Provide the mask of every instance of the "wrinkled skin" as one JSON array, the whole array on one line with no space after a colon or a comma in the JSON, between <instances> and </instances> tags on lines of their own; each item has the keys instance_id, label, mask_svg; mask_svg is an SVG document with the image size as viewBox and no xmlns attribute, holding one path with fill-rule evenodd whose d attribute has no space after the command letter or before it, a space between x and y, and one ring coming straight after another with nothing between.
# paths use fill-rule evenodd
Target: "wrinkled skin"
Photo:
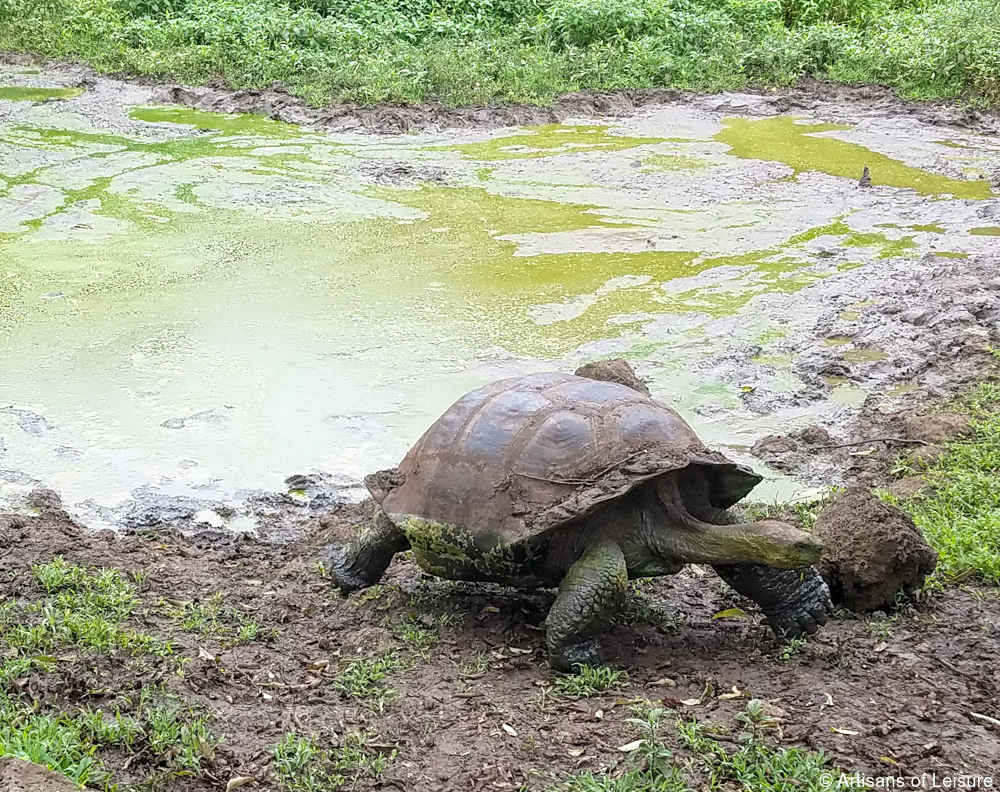
<instances>
[{"instance_id":1,"label":"wrinkled skin","mask_svg":"<svg viewBox=\"0 0 1000 792\"><path fill-rule=\"evenodd\" d=\"M333 546L325 554L335 580L344 593L377 583L396 553L411 549L417 563L426 570L445 578L493 582L521 588L558 587L559 592L546 620L546 641L551 665L560 671L599 663L597 636L605 631L623 599L630 579L677 573L685 563L711 564L728 584L760 606L774 632L787 638L815 632L833 610L826 584L812 565L820 559L821 545L813 537L786 524L774 522L738 523L727 512L711 507L707 496L708 478L698 467L665 475L608 504L586 518L554 529L530 540L483 551L471 532L466 542L457 528L443 535L438 525L430 542L428 524L405 522L397 526L380 511L367 529L346 547Z\"/></svg>"}]
</instances>

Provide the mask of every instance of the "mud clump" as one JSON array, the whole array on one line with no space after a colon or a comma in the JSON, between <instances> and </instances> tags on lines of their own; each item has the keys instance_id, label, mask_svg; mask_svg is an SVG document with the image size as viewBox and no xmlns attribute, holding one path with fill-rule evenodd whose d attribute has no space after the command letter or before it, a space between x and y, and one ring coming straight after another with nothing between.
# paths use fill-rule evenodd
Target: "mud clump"
<instances>
[{"instance_id":1,"label":"mud clump","mask_svg":"<svg viewBox=\"0 0 1000 792\"><path fill-rule=\"evenodd\" d=\"M613 382L624 385L648 396L650 392L646 384L637 376L629 363L625 359L617 358L592 362L579 367L574 373L578 376L600 381Z\"/></svg>"},{"instance_id":2,"label":"mud clump","mask_svg":"<svg viewBox=\"0 0 1000 792\"><path fill-rule=\"evenodd\" d=\"M933 445L967 436L972 432L969 419L966 415L950 412L912 416L905 422L905 433L909 439Z\"/></svg>"},{"instance_id":3,"label":"mud clump","mask_svg":"<svg viewBox=\"0 0 1000 792\"><path fill-rule=\"evenodd\" d=\"M0 792L73 792L79 788L64 776L39 765L16 758L8 756L0 758Z\"/></svg>"},{"instance_id":4,"label":"mud clump","mask_svg":"<svg viewBox=\"0 0 1000 792\"><path fill-rule=\"evenodd\" d=\"M834 602L855 611L870 611L888 609L893 606L896 594L901 590L909 592L920 588L937 563L937 553L926 541L910 517L898 508L882 501L865 488L852 487L836 496L817 521L813 533L824 542L824 555L820 568L829 585Z\"/></svg>"}]
</instances>

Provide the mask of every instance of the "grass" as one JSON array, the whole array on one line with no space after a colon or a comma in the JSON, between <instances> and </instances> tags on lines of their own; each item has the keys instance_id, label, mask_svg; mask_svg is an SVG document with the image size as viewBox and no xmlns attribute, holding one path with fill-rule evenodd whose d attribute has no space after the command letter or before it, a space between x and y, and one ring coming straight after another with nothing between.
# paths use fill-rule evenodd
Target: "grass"
<instances>
[{"instance_id":1,"label":"grass","mask_svg":"<svg viewBox=\"0 0 1000 792\"><path fill-rule=\"evenodd\" d=\"M693 720L685 721L670 711L657 708L639 709L636 716L626 721L637 729L639 739L627 745L633 748L623 766L607 774L580 773L565 779L556 789L562 792L710 792L735 789L750 789L756 792L785 792L790 789L818 792L823 789L822 776L835 771L827 766L827 757L821 752L810 752L795 748L775 748L768 737L778 724L768 715L764 703L756 699L748 702L745 710L735 716L738 748L730 754L716 736L729 733L729 729ZM676 732L678 747L691 755L686 759L667 746L664 730L669 717Z\"/></svg>"},{"instance_id":2,"label":"grass","mask_svg":"<svg viewBox=\"0 0 1000 792\"><path fill-rule=\"evenodd\" d=\"M293 733L286 734L273 750L274 761L273 769L280 788L286 792L325 792L343 787L349 783L352 787L363 779L373 781L381 779L396 753L395 747L385 752L386 746L373 747L374 732L355 732L345 734L338 745L328 748L323 746L316 735L306 737Z\"/></svg>"},{"instance_id":3,"label":"grass","mask_svg":"<svg viewBox=\"0 0 1000 792\"><path fill-rule=\"evenodd\" d=\"M198 84L220 79L233 88L261 88L277 81L315 105L341 100L369 104L439 101L451 105L521 102L545 104L564 91L668 87L709 90L732 89L751 84L785 85L803 76L889 84L913 98L967 97L984 106L1000 101L1000 9L994 0L239 0L0 0L0 49L27 51L55 58L88 60L100 71L149 75Z\"/></svg>"},{"instance_id":4,"label":"grass","mask_svg":"<svg viewBox=\"0 0 1000 792\"><path fill-rule=\"evenodd\" d=\"M376 714L383 714L388 703L397 698L397 693L386 681L390 673L405 666L405 661L392 651L379 657L350 659L343 662L333 682L333 687L351 698L355 699Z\"/></svg>"},{"instance_id":5,"label":"grass","mask_svg":"<svg viewBox=\"0 0 1000 792\"><path fill-rule=\"evenodd\" d=\"M548 696L566 696L587 697L602 694L610 690L625 687L628 683L629 677L626 671L602 667L593 667L576 665L577 673L556 676L550 689L546 691Z\"/></svg>"},{"instance_id":6,"label":"grass","mask_svg":"<svg viewBox=\"0 0 1000 792\"><path fill-rule=\"evenodd\" d=\"M902 466L897 472L904 474L923 474L931 486L930 491L899 503L909 513L939 554L937 574L944 582L972 578L990 585L1000 585L1000 451L1000 383L987 381L978 384L952 402L948 407L969 414L974 429L972 436L948 443L948 453L935 463L924 469Z\"/></svg>"},{"instance_id":7,"label":"grass","mask_svg":"<svg viewBox=\"0 0 1000 792\"><path fill-rule=\"evenodd\" d=\"M109 669L127 669L133 675L148 678L154 673L178 673L183 665L169 644L134 627L144 613L137 586L143 582L141 574L130 579L115 569L88 569L56 557L52 562L31 567L27 594L19 599L5 599L0 606L0 752L48 767L89 788L112 792L119 788L103 757L110 755L145 755L157 759L157 769L140 789L152 789L175 778L199 775L203 760L213 755L217 740L209 728L207 716L166 693L160 684L143 684L109 691L116 681L105 677ZM106 701L100 708L80 703L88 697ZM74 688L87 681L97 685L81 694ZM40 699L35 690L47 691Z\"/></svg>"},{"instance_id":8,"label":"grass","mask_svg":"<svg viewBox=\"0 0 1000 792\"><path fill-rule=\"evenodd\" d=\"M237 608L227 608L222 605L222 593L217 593L206 601L198 602L191 602L161 599L157 603L163 614L173 621L183 630L197 635L202 638L217 638L224 648L245 644L255 640L273 640L277 638L277 631L271 630L262 632L259 624L247 614Z\"/></svg>"}]
</instances>

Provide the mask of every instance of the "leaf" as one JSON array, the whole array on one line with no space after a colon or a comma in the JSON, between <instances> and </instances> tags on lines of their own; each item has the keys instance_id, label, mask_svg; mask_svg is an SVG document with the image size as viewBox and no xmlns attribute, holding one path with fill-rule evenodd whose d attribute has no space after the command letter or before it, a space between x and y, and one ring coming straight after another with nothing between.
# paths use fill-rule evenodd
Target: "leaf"
<instances>
[{"instance_id":1,"label":"leaf","mask_svg":"<svg viewBox=\"0 0 1000 792\"><path fill-rule=\"evenodd\" d=\"M693 706L698 705L702 702L700 698L690 698L692 699L681 700L680 703L686 706Z\"/></svg>"},{"instance_id":2,"label":"leaf","mask_svg":"<svg viewBox=\"0 0 1000 792\"><path fill-rule=\"evenodd\" d=\"M515 729L511 726L507 724L502 724L502 728L505 732L511 736L516 737L517 733Z\"/></svg>"},{"instance_id":3,"label":"leaf","mask_svg":"<svg viewBox=\"0 0 1000 792\"><path fill-rule=\"evenodd\" d=\"M744 697L745 693L741 691L734 685L732 688L732 692L719 695L717 698L721 700L728 700L740 698Z\"/></svg>"},{"instance_id":4,"label":"leaf","mask_svg":"<svg viewBox=\"0 0 1000 792\"><path fill-rule=\"evenodd\" d=\"M850 730L836 727L831 727L831 731L839 734L851 736L859 736L860 732Z\"/></svg>"},{"instance_id":5,"label":"leaf","mask_svg":"<svg viewBox=\"0 0 1000 792\"><path fill-rule=\"evenodd\" d=\"M634 741L618 747L617 750L623 752L628 753L638 749L647 742L643 739L639 739Z\"/></svg>"},{"instance_id":6,"label":"leaf","mask_svg":"<svg viewBox=\"0 0 1000 792\"><path fill-rule=\"evenodd\" d=\"M676 687L676 681L672 679L667 677L663 677L650 683L651 686L659 686Z\"/></svg>"},{"instance_id":7,"label":"leaf","mask_svg":"<svg viewBox=\"0 0 1000 792\"><path fill-rule=\"evenodd\" d=\"M712 619L732 618L741 619L748 619L748 616L746 612L739 608L735 608L735 607L718 612L712 616Z\"/></svg>"},{"instance_id":8,"label":"leaf","mask_svg":"<svg viewBox=\"0 0 1000 792\"><path fill-rule=\"evenodd\" d=\"M203 660L213 661L213 662L217 660L216 656L212 654L202 647L198 646L198 659Z\"/></svg>"},{"instance_id":9,"label":"leaf","mask_svg":"<svg viewBox=\"0 0 1000 792\"><path fill-rule=\"evenodd\" d=\"M254 783L256 786L256 779L250 777L238 776L229 780L226 786L226 792L230 792L232 790L250 783Z\"/></svg>"}]
</instances>

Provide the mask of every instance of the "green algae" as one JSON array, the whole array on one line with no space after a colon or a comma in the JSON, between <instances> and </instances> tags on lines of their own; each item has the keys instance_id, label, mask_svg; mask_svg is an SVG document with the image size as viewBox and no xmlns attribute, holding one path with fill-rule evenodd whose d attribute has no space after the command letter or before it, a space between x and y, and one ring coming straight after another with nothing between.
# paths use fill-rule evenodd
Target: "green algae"
<instances>
[{"instance_id":1,"label":"green algae","mask_svg":"<svg viewBox=\"0 0 1000 792\"><path fill-rule=\"evenodd\" d=\"M989 227L979 227L970 229L969 234L977 236L1000 236L1000 226L991 226Z\"/></svg>"},{"instance_id":2,"label":"green algae","mask_svg":"<svg viewBox=\"0 0 1000 792\"><path fill-rule=\"evenodd\" d=\"M993 196L989 184L982 181L963 181L907 166L898 161L860 145L844 141L834 137L820 137L821 133L851 130L850 125L823 123L799 123L800 119L789 115L760 119L734 117L724 119L725 128L715 135L715 140L729 145L731 156L785 163L796 174L813 171L856 180L860 177L865 166L869 167L872 184L914 189L921 195L952 195L958 198L986 199Z\"/></svg>"},{"instance_id":3,"label":"green algae","mask_svg":"<svg viewBox=\"0 0 1000 792\"><path fill-rule=\"evenodd\" d=\"M877 362L888 358L888 354L881 350L874 348L865 347L863 348L856 348L845 352L843 356L846 361L854 363L866 363Z\"/></svg>"},{"instance_id":4,"label":"green algae","mask_svg":"<svg viewBox=\"0 0 1000 792\"><path fill-rule=\"evenodd\" d=\"M823 343L825 346L832 347L840 346L849 344L853 342L853 338L848 336L834 336L823 339Z\"/></svg>"},{"instance_id":5,"label":"green algae","mask_svg":"<svg viewBox=\"0 0 1000 792\"><path fill-rule=\"evenodd\" d=\"M487 141L446 146L430 146L425 150L436 151L457 151L467 158L480 161L495 161L539 158L571 153L576 154L592 152L616 152L641 146L661 143L664 139L617 135L610 132L610 127L605 125L574 125L551 124L547 125L523 127L515 134L491 138Z\"/></svg>"},{"instance_id":6,"label":"green algae","mask_svg":"<svg viewBox=\"0 0 1000 792\"><path fill-rule=\"evenodd\" d=\"M262 115L246 113L234 114L224 114L202 111L189 108L158 105L145 105L131 108L128 114L130 119L149 123L169 123L218 132L228 135L243 135L250 134L273 138L302 138L309 134L297 126L270 119Z\"/></svg>"},{"instance_id":7,"label":"green algae","mask_svg":"<svg viewBox=\"0 0 1000 792\"><path fill-rule=\"evenodd\" d=\"M964 259L969 258L970 254L962 252L946 251L933 251L933 255L940 258L957 259Z\"/></svg>"},{"instance_id":8,"label":"green algae","mask_svg":"<svg viewBox=\"0 0 1000 792\"><path fill-rule=\"evenodd\" d=\"M712 163L703 158L675 153L656 154L645 157L640 160L639 170L644 173L657 172L694 171L710 167Z\"/></svg>"},{"instance_id":9,"label":"green algae","mask_svg":"<svg viewBox=\"0 0 1000 792\"><path fill-rule=\"evenodd\" d=\"M13 86L0 86L0 101L18 101L39 102L48 100L69 99L77 97L84 92L84 88L72 87L48 88Z\"/></svg>"},{"instance_id":10,"label":"green algae","mask_svg":"<svg viewBox=\"0 0 1000 792\"><path fill-rule=\"evenodd\" d=\"M939 224L926 224L922 225L913 225L907 226L909 229L920 232L928 233L943 234L947 233L947 229Z\"/></svg>"}]
</instances>

